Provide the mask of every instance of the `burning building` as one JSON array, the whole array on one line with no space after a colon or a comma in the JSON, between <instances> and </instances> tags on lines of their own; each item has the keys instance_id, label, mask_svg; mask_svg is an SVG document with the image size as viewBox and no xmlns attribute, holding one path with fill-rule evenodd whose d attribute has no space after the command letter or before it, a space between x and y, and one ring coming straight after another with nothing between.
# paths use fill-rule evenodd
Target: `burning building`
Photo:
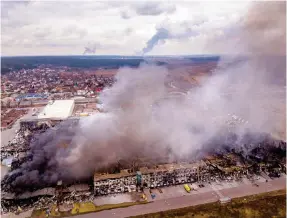
<instances>
[{"instance_id":1,"label":"burning building","mask_svg":"<svg viewBox=\"0 0 287 218\"><path fill-rule=\"evenodd\" d=\"M199 162L197 163L189 164L185 163L173 164L156 165L151 168L143 167L139 168L139 171L135 172L131 170L123 170L119 173L113 174L100 174L96 173L94 176L94 189L95 195L101 195L135 191L137 187L150 188L162 187L166 186L182 184L188 182L192 182L197 181L201 178L200 175L200 171L204 169L206 165L204 162Z\"/></svg>"},{"instance_id":2,"label":"burning building","mask_svg":"<svg viewBox=\"0 0 287 218\"><path fill-rule=\"evenodd\" d=\"M91 180L95 172L115 171L120 173L94 176L95 195L122 192L131 189L136 189L136 172L141 171L143 186L151 187L179 184L190 180L201 181L209 181L215 178L224 178L235 174L238 178L246 173L253 174L264 170L271 176L283 172L287 165L282 164L286 158L286 142L277 140L269 136L277 129L277 123L282 120L282 116L272 116L271 107L287 102L282 97L282 81L286 82L286 60L278 57L287 54L281 49L285 47L285 28L286 16L281 3L270 3L269 7L259 5L257 17L252 13L248 14L238 33L243 42L241 54L249 54L248 58L241 61L222 57L212 75L199 86L193 88L179 98L169 97L169 90L165 83L170 70L162 66L142 64L137 68L120 68L115 78L115 83L100 94L99 99L104 106L105 112L75 120L68 119L51 128L46 128L46 124L40 125L44 128L33 136L25 148L26 159L14 168L2 181L2 190L18 192L25 190L34 190L55 186L59 180L68 185L80 181ZM215 157L206 160L202 166L189 165L206 157L208 154ZM269 8L275 17L271 19L265 19ZM259 35L268 31L272 26L272 40L265 34ZM141 158L145 158L152 164L142 164ZM228 116L229 118L214 121L214 118L223 118ZM236 158L225 155L231 152ZM188 162L183 166L175 163ZM266 104L271 110L266 111ZM284 111L283 118L287 118ZM166 99L157 104L162 99Z\"/></svg>"}]
</instances>

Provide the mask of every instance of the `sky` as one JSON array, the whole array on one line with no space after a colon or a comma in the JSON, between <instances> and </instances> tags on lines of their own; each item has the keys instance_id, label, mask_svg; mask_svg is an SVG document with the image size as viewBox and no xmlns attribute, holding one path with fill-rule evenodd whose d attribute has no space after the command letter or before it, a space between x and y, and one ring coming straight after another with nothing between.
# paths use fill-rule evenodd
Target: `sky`
<instances>
[{"instance_id":1,"label":"sky","mask_svg":"<svg viewBox=\"0 0 287 218\"><path fill-rule=\"evenodd\" d=\"M213 1L209 2L205 1L198 2L193 1L99 1L36 1L1 1L1 55L6 56L33 55L80 55L84 54L103 55L181 55L204 54L220 54L220 47L212 46L212 41L222 41L239 26L242 18L250 5L250 1L227 1L223 2Z\"/></svg>"}]
</instances>

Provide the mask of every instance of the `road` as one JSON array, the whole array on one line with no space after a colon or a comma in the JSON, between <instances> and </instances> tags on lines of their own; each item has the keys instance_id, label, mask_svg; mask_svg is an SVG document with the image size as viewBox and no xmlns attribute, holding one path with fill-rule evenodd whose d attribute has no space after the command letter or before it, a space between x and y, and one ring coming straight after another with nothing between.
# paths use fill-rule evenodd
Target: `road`
<instances>
[{"instance_id":1,"label":"road","mask_svg":"<svg viewBox=\"0 0 287 218\"><path fill-rule=\"evenodd\" d=\"M197 205L207 203L215 202L219 199L218 192L220 192L220 196L228 197L233 198L273 191L282 189L286 189L286 176L282 176L281 178L272 180L268 182L260 182L258 187L251 184L244 184L240 186L226 189L219 190L196 194L194 193L189 195L162 200L155 201L149 204L137 205L126 208L121 208L103 211L95 213L86 214L77 216L77 217L82 218L98 218L107 217L111 218L114 217L116 218L133 216L157 212L179 208Z\"/></svg>"}]
</instances>

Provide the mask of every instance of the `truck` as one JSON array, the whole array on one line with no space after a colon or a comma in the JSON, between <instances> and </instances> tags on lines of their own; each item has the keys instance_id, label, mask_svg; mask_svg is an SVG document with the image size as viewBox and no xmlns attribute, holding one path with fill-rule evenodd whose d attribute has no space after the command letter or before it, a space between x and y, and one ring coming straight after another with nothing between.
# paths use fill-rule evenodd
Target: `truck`
<instances>
[{"instance_id":1,"label":"truck","mask_svg":"<svg viewBox=\"0 0 287 218\"><path fill-rule=\"evenodd\" d=\"M189 184L184 184L184 189L185 187L186 192L190 193L191 190L189 186L187 185Z\"/></svg>"}]
</instances>

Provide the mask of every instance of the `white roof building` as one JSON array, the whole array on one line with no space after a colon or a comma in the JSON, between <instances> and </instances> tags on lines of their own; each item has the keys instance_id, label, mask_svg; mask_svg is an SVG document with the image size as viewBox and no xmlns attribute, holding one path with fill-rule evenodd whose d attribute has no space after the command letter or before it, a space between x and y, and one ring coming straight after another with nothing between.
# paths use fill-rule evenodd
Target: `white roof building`
<instances>
[{"instance_id":1,"label":"white roof building","mask_svg":"<svg viewBox=\"0 0 287 218\"><path fill-rule=\"evenodd\" d=\"M39 119L52 118L67 119L70 115L71 117L74 107L74 100L57 100L49 102L43 110L38 116Z\"/></svg>"}]
</instances>

